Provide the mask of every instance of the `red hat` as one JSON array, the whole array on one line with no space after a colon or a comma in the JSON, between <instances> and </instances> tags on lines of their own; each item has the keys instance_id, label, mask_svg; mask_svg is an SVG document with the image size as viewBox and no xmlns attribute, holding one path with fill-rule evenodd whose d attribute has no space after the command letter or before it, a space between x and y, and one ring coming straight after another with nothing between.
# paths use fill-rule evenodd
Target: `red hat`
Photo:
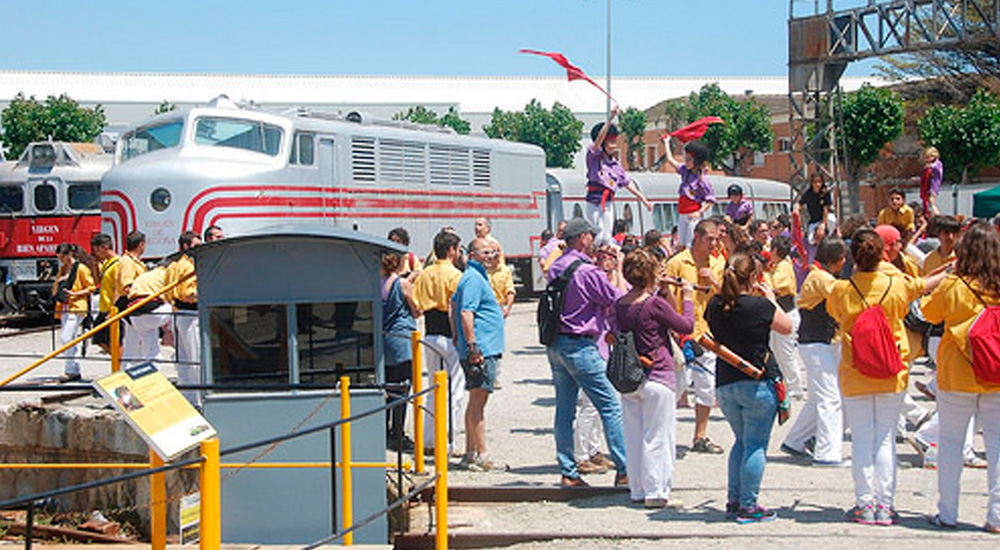
<instances>
[{"instance_id":1,"label":"red hat","mask_svg":"<svg viewBox=\"0 0 1000 550\"><path fill-rule=\"evenodd\" d=\"M881 238L886 246L890 246L896 243L901 237L899 230L890 225L878 225L874 230Z\"/></svg>"}]
</instances>

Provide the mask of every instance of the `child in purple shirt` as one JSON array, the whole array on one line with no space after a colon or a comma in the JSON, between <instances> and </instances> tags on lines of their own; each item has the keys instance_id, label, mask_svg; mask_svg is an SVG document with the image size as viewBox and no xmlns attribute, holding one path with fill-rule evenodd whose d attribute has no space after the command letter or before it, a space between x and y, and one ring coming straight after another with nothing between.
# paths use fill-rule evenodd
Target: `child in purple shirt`
<instances>
[{"instance_id":1,"label":"child in purple shirt","mask_svg":"<svg viewBox=\"0 0 1000 550\"><path fill-rule=\"evenodd\" d=\"M624 188L631 192L651 212L652 206L633 181L629 178L617 157L619 150L617 141L618 130L612 121L618 113L618 105L612 108L607 123L599 123L592 128L591 135L593 142L586 152L587 180L587 187L585 217L598 231L595 241L595 245L610 244L613 239L614 210L612 204L615 194L619 189Z\"/></svg>"},{"instance_id":2,"label":"child in purple shirt","mask_svg":"<svg viewBox=\"0 0 1000 550\"><path fill-rule=\"evenodd\" d=\"M741 186L734 184L729 186L727 193L729 199L729 203L726 208L726 216L735 224L745 228L753 218L753 205L749 200L745 199Z\"/></svg>"}]
</instances>

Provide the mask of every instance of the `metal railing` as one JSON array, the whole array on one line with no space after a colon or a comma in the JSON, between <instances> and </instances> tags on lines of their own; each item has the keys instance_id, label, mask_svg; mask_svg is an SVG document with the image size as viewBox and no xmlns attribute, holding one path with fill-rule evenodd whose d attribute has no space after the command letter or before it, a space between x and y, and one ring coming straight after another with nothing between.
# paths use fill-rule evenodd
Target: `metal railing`
<instances>
[{"instance_id":1,"label":"metal railing","mask_svg":"<svg viewBox=\"0 0 1000 550\"><path fill-rule=\"evenodd\" d=\"M436 549L447 549L447 480L448 458L445 423L447 416L447 372L435 372L433 385L365 412L352 415L350 404L350 379L345 376L340 378L341 416L338 420L291 433L233 447L220 451L218 438L202 442L198 457L166 465L151 451L149 464L0 464L0 469L81 469L88 468L99 469L116 468L141 470L106 479L82 483L0 502L0 510L24 506L28 508L25 548L31 549L34 510L44 499L144 477L150 477L151 545L154 550L166 548L166 511L167 501L164 474L169 471L197 467L200 471L201 506L200 547L204 549L218 549L221 544L221 468L305 468L328 467L341 470L342 529L330 535L303 547L310 549L341 539L344 545L352 545L354 532L403 505L431 485L435 485ZM356 522L353 517L353 489L352 468L357 467L391 467L388 463L353 462L351 445L351 423L411 402L422 404L424 395L433 393L435 426L434 475L385 507ZM329 431L331 444L331 461L327 463L221 463L220 457L263 447L272 446L321 431ZM340 463L336 462L336 442L335 429L340 428ZM424 461L422 445L416 445L421 469ZM415 422L422 437L422 416L416 416ZM337 490L334 486L333 502L335 507ZM336 471L331 471L332 477L336 485ZM420 339L415 334L414 343Z\"/></svg>"}]
</instances>

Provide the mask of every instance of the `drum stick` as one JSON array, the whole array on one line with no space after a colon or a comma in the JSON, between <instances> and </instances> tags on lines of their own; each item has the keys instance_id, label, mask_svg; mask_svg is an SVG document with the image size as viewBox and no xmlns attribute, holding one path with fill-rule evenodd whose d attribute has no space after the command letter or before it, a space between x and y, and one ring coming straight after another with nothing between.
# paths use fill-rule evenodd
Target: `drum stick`
<instances>
[{"instance_id":1,"label":"drum stick","mask_svg":"<svg viewBox=\"0 0 1000 550\"><path fill-rule=\"evenodd\" d=\"M674 286L682 286L685 281L678 278L673 278L667 277L660 280ZM709 286L698 285L692 284L692 289L702 292L708 292L711 290Z\"/></svg>"},{"instance_id":2,"label":"drum stick","mask_svg":"<svg viewBox=\"0 0 1000 550\"><path fill-rule=\"evenodd\" d=\"M760 380L763 375L763 370L750 363L735 353L725 346L717 342L706 334L701 336L697 342L704 348L714 353L730 365L756 380Z\"/></svg>"}]
</instances>

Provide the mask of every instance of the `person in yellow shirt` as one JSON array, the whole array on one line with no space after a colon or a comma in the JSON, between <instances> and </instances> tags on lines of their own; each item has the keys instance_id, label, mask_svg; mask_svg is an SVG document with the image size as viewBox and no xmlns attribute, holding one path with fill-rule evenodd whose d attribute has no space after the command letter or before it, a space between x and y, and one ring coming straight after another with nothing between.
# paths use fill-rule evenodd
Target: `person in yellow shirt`
<instances>
[{"instance_id":1,"label":"person in yellow shirt","mask_svg":"<svg viewBox=\"0 0 1000 550\"><path fill-rule=\"evenodd\" d=\"M140 260L146 249L146 237L141 231L134 231L126 236L126 251L122 256L118 268L118 275L115 286L114 303L120 312L128 306L128 296L134 279L146 271L145 264Z\"/></svg>"},{"instance_id":2,"label":"person in yellow shirt","mask_svg":"<svg viewBox=\"0 0 1000 550\"><path fill-rule=\"evenodd\" d=\"M779 305L792 321L793 327L791 334L785 335L772 331L770 339L770 346L786 383L789 397L801 398L804 392L802 376L804 368L797 344L797 336L801 319L796 304L796 296L798 292L797 281L791 256L792 240L788 235L779 235L772 240L771 249L773 265L770 274L770 285Z\"/></svg>"},{"instance_id":3,"label":"person in yellow shirt","mask_svg":"<svg viewBox=\"0 0 1000 550\"><path fill-rule=\"evenodd\" d=\"M61 243L56 248L56 254L60 263L60 269L52 288L52 294L57 303L57 314L60 320L60 339L63 346L76 338L82 319L87 315L90 296L96 288L90 268L88 267L89 259L84 251L77 245L69 243ZM60 383L72 382L81 380L80 364L77 355L80 347L78 343L63 353L65 360L64 373L59 379Z\"/></svg>"},{"instance_id":4,"label":"person in yellow shirt","mask_svg":"<svg viewBox=\"0 0 1000 550\"><path fill-rule=\"evenodd\" d=\"M801 321L798 332L799 352L805 368L808 386L807 400L781 447L783 451L794 456L807 456L806 441L815 436L815 445L812 451L813 466L836 466L842 464L843 430L842 400L838 380L838 366L841 355L836 323L826 310L826 302L846 261L847 246L840 238L831 237L821 241L816 253L816 259L803 283L798 303Z\"/></svg>"},{"instance_id":5,"label":"person in yellow shirt","mask_svg":"<svg viewBox=\"0 0 1000 550\"><path fill-rule=\"evenodd\" d=\"M173 305L178 384L183 385L196 385L200 383L200 344L198 314L197 283L194 262L187 252L203 242L198 234L191 231L185 231L178 239L179 249L183 254L165 268L165 285L177 284L164 298ZM200 392L196 390L181 390L192 405L200 406Z\"/></svg>"},{"instance_id":6,"label":"person in yellow shirt","mask_svg":"<svg viewBox=\"0 0 1000 550\"><path fill-rule=\"evenodd\" d=\"M484 260L490 284L505 319L509 316L515 297L515 288L511 269L506 265L500 263L500 248L496 242L487 241L488 249L483 252Z\"/></svg>"},{"instance_id":7,"label":"person in yellow shirt","mask_svg":"<svg viewBox=\"0 0 1000 550\"><path fill-rule=\"evenodd\" d=\"M985 530L1000 535L1000 455L996 452L1000 445L1000 385L978 380L973 371L968 339L968 332L972 322L986 306L1000 305L1000 236L987 222L977 222L970 226L957 244L955 269L923 302L923 314L930 323L944 323L945 329L937 355L937 403L940 426L938 460L938 512L931 520L937 526L954 527L958 519L960 477L963 469L963 447L967 427L974 416L978 416L987 450L989 495Z\"/></svg>"},{"instance_id":8,"label":"person in yellow shirt","mask_svg":"<svg viewBox=\"0 0 1000 550\"><path fill-rule=\"evenodd\" d=\"M149 361L154 361L159 357L160 347L159 328L170 324L172 306L161 297L151 300L128 316L127 328L125 332L122 354L122 363L130 366ZM166 287L166 268L158 266L137 276L131 285L128 297L129 305L133 305L143 299L158 293Z\"/></svg>"},{"instance_id":9,"label":"person in yellow shirt","mask_svg":"<svg viewBox=\"0 0 1000 550\"><path fill-rule=\"evenodd\" d=\"M915 215L913 210L905 203L905 194L900 188L895 188L890 191L890 204L879 212L877 220L877 225L890 225L896 227L902 233L915 230Z\"/></svg>"},{"instance_id":10,"label":"person in yellow shirt","mask_svg":"<svg viewBox=\"0 0 1000 550\"><path fill-rule=\"evenodd\" d=\"M449 317L450 302L463 273L455 266L463 261L460 245L461 238L451 230L443 229L434 238L433 245L435 260L432 264L426 266L413 283L413 301L424 314L427 349L425 355L428 375L433 371L444 370L448 373L452 399L451 403L450 418L461 418L465 400L465 378L454 343ZM426 447L433 447L433 422L428 422L424 442L415 442Z\"/></svg>"},{"instance_id":11,"label":"person in yellow shirt","mask_svg":"<svg viewBox=\"0 0 1000 550\"><path fill-rule=\"evenodd\" d=\"M929 224L931 231L938 238L939 246L926 255L920 274L926 275L936 270L941 266L955 260L955 248L961 229L961 225L955 217L946 215L940 215L932 218Z\"/></svg>"},{"instance_id":12,"label":"person in yellow shirt","mask_svg":"<svg viewBox=\"0 0 1000 550\"><path fill-rule=\"evenodd\" d=\"M898 421L908 380L908 371L904 369L889 378L874 378L861 373L854 365L852 347L854 322L864 310L877 304L884 311L902 357L906 357L909 351L903 320L911 302L939 284L944 274L925 279L916 278L896 272L885 273L881 268L885 246L879 234L869 229L861 229L852 236L851 250L855 271L850 279L835 284L827 301L827 311L840 326L842 339L840 368L838 372L847 420L852 433L852 470L855 487L855 505L847 514L848 520L865 524L891 524L896 520L893 509L895 485L895 443Z\"/></svg>"},{"instance_id":13,"label":"person in yellow shirt","mask_svg":"<svg viewBox=\"0 0 1000 550\"><path fill-rule=\"evenodd\" d=\"M709 292L696 292L694 296L695 324L691 338L695 341L702 335L710 332L705 317L705 310L710 298L720 290L726 261L721 257L713 255L719 240L719 225L711 219L703 219L695 225L693 244L669 260L666 266L666 276L687 281L695 285L711 287ZM677 385L678 393L686 389L688 380L692 383L695 403L695 428L692 447L693 452L720 454L724 452L722 448L708 438L707 433L710 412L715 403L715 381L716 355L706 350L702 354L689 361L685 370L686 380ZM681 289L677 286L675 303L682 303Z\"/></svg>"},{"instance_id":14,"label":"person in yellow shirt","mask_svg":"<svg viewBox=\"0 0 1000 550\"><path fill-rule=\"evenodd\" d=\"M94 322L94 326L100 325L106 320L114 303L114 297L118 276L118 265L120 261L120 257L114 253L112 239L108 234L101 233L94 236L91 241L91 248L92 254L99 263L99 274L97 282L99 291L98 312ZM110 353L110 331L107 327L91 337L91 341L107 353Z\"/></svg>"}]
</instances>

